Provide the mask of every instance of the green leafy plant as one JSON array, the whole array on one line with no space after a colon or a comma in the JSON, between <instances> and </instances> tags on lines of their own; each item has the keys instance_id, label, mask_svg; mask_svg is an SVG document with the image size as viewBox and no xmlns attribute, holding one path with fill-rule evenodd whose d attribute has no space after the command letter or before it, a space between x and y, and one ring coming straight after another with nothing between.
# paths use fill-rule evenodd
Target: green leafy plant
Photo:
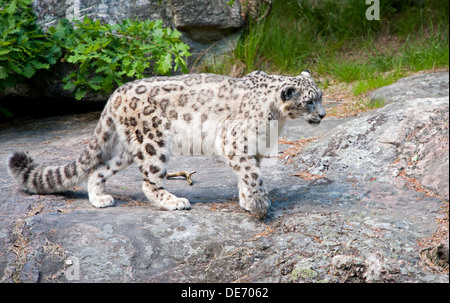
<instances>
[{"instance_id":1,"label":"green leafy plant","mask_svg":"<svg viewBox=\"0 0 450 303\"><path fill-rule=\"evenodd\" d=\"M84 97L88 91L97 92L101 91L107 93L131 79L144 77L151 69L156 73L165 75L174 70L188 71L185 59L189 54L189 46L181 42L179 32L162 26L162 21L139 21L125 20L121 23L113 25L103 24L85 17L82 21L76 21L74 26L64 19L60 21L56 27L49 28L49 33L56 42L65 52L62 60L76 65L77 69L64 78L64 89L73 90L76 100Z\"/></svg>"},{"instance_id":2,"label":"green leafy plant","mask_svg":"<svg viewBox=\"0 0 450 303\"><path fill-rule=\"evenodd\" d=\"M31 77L40 69L47 69L56 62L60 55L60 48L47 39L40 28L35 22L36 17L31 7L31 0L14 0L10 1L0 0L0 90L13 86L18 82Z\"/></svg>"},{"instance_id":3,"label":"green leafy plant","mask_svg":"<svg viewBox=\"0 0 450 303\"><path fill-rule=\"evenodd\" d=\"M64 19L46 33L36 24L36 16L31 6L33 0L0 0L0 91L31 78L41 69L48 69L59 61L71 63L75 66L74 71L64 78L64 89L72 90L76 100L84 97L88 91L108 93L118 86L132 79L142 78L151 72L166 75L173 71L188 72L185 58L190 56L189 46L181 42L179 32L162 26L162 21L139 21L125 20L119 24L113 25L105 24L85 18L81 21L75 21L73 25ZM0 115L13 116L9 110L0 105Z\"/></svg>"}]
</instances>

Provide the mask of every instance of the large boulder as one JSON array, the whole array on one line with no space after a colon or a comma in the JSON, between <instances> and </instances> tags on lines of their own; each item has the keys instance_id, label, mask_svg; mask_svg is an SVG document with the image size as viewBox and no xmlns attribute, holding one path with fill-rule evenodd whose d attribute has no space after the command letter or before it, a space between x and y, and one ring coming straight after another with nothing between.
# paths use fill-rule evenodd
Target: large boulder
<instances>
[{"instance_id":1,"label":"large boulder","mask_svg":"<svg viewBox=\"0 0 450 303\"><path fill-rule=\"evenodd\" d=\"M399 79L395 84L379 88L370 94L369 98L374 101L379 100L384 102L384 104L406 101L411 99L426 98L434 98L445 97L449 95L449 76L448 72L440 72L438 73L429 73L413 75L414 76Z\"/></svg>"},{"instance_id":2,"label":"large boulder","mask_svg":"<svg viewBox=\"0 0 450 303\"><path fill-rule=\"evenodd\" d=\"M449 74L445 72L441 73L418 75L402 79L392 85L380 89L371 94L370 99L382 99L386 105L380 109L366 113L346 123L340 125L328 133L318 144L312 145L302 158L301 168L318 175L329 172L343 174L349 179L356 178L361 178L365 180L377 179L385 179L391 177L407 177L409 182L415 180L437 195L449 200L449 159L448 155L449 121L449 92L448 88Z\"/></svg>"},{"instance_id":3,"label":"large boulder","mask_svg":"<svg viewBox=\"0 0 450 303\"><path fill-rule=\"evenodd\" d=\"M176 28L184 32L188 33L189 37L195 41L203 42L207 43L216 41L222 38L228 34L243 26L243 21L240 16L240 10L237 4L230 7L225 0L219 1L195 0L186 1L182 0L168 0L173 16L173 21Z\"/></svg>"},{"instance_id":4,"label":"large boulder","mask_svg":"<svg viewBox=\"0 0 450 303\"><path fill-rule=\"evenodd\" d=\"M222 39L230 33L243 26L243 21L240 15L240 6L238 1L231 7L226 0L218 0L214 1L206 0L130 0L71 0L67 1L47 0L37 0L33 2L33 7L37 15L37 22L45 29L56 24L59 19L66 18L70 20L83 18L84 15L93 19L112 24L120 22L125 19L154 20L163 20L165 25L175 28L183 32L187 32L193 41L210 43Z\"/></svg>"},{"instance_id":5,"label":"large boulder","mask_svg":"<svg viewBox=\"0 0 450 303\"><path fill-rule=\"evenodd\" d=\"M77 157L95 128L100 112L21 121L7 125L0 130L0 282L301 282L448 282L448 274L429 270L420 258L418 242L432 234L441 218L443 189L437 185L434 195L417 191L404 176L397 159L409 156L404 147L408 144L424 144L427 155L418 154L414 163L424 161L426 155L433 166L448 158L438 156L449 146L425 147L434 138L417 133L417 127L431 131L434 136L448 141L448 116L449 96L419 98L411 97L407 100L391 103L382 108L349 118L325 118L320 125L313 126L301 119L290 120L281 134L289 140L313 137L319 138L289 163L273 158L262 161L262 169L272 202L268 218L261 221L239 207L237 181L227 165L211 157L172 155L168 170L196 170L192 187L183 180L167 180L168 189L176 195L187 198L193 203L190 211L160 211L147 201L141 189L142 178L136 164L109 179L107 187L117 202L115 207L95 209L88 203L85 184L59 195L29 195L19 190L8 175L5 163L9 153L16 150L27 151L41 164L62 164ZM442 166L431 172L448 184L448 170ZM299 171L316 176L315 180L298 178ZM435 255L446 256L444 247L437 246ZM443 75L435 74L427 76L438 80Z\"/></svg>"}]
</instances>

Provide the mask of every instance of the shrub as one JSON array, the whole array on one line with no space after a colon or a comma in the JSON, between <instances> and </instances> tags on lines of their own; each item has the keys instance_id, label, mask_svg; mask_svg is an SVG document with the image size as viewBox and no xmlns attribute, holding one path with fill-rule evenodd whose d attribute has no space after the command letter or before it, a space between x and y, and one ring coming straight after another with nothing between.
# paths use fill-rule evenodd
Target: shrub
<instances>
[{"instance_id":1,"label":"shrub","mask_svg":"<svg viewBox=\"0 0 450 303\"><path fill-rule=\"evenodd\" d=\"M181 42L179 38L181 34L178 31L162 27L162 21L140 21L124 20L121 24L110 25L84 18L84 21L76 21L73 27L66 19L60 21L56 27L49 28L49 32L52 38L64 51L63 60L76 65L76 70L64 78L64 89L74 89L75 99L82 99L88 91L102 91L108 93L117 85L119 86L131 79L144 77L151 67L158 74L166 75L172 71L180 69L187 73L185 58L191 54L188 52L189 46Z\"/></svg>"},{"instance_id":2,"label":"shrub","mask_svg":"<svg viewBox=\"0 0 450 303\"><path fill-rule=\"evenodd\" d=\"M0 91L33 76L40 69L48 69L59 61L72 63L75 67L73 72L64 77L64 89L72 90L76 100L84 97L88 91L108 93L125 82L137 78L142 78L152 72L165 75L178 70L187 72L185 57L190 56L189 46L181 42L179 32L162 26L162 21L141 21L125 20L119 24L111 25L92 20L86 17L81 21L75 21L73 26L68 20L63 19L45 34L36 23L36 17L31 6L31 0L0 0ZM10 113L0 106L0 114Z\"/></svg>"},{"instance_id":3,"label":"shrub","mask_svg":"<svg viewBox=\"0 0 450 303\"><path fill-rule=\"evenodd\" d=\"M60 55L60 51L59 47L47 39L41 29L35 24L36 17L31 7L31 0L16 0L10 1L0 0L0 90L13 86L18 82L22 81L27 78L31 78L39 69L48 69L50 65L55 64Z\"/></svg>"}]
</instances>

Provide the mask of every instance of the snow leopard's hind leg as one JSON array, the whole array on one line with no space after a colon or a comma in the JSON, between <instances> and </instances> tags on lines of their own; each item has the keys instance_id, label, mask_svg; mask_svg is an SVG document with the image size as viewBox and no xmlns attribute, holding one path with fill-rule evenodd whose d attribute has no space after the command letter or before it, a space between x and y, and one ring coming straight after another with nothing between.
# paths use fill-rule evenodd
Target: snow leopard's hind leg
<instances>
[{"instance_id":1,"label":"snow leopard's hind leg","mask_svg":"<svg viewBox=\"0 0 450 303\"><path fill-rule=\"evenodd\" d=\"M109 152L106 156L104 161L100 163L97 167L90 172L88 179L88 189L89 201L94 207L101 208L112 206L114 205L114 198L106 193L106 180L113 175L129 166L133 161L133 157L124 147L122 143L120 143L115 139Z\"/></svg>"},{"instance_id":2,"label":"snow leopard's hind leg","mask_svg":"<svg viewBox=\"0 0 450 303\"><path fill-rule=\"evenodd\" d=\"M162 140L155 141L145 139L135 159L139 166L143 177L143 184L142 189L148 200L154 203L159 208L163 210L175 210L190 209L190 202L186 199L177 197L165 189L165 183L167 176L166 165L169 155L169 150L165 148L156 149L155 146L161 147L167 144L169 144Z\"/></svg>"}]
</instances>

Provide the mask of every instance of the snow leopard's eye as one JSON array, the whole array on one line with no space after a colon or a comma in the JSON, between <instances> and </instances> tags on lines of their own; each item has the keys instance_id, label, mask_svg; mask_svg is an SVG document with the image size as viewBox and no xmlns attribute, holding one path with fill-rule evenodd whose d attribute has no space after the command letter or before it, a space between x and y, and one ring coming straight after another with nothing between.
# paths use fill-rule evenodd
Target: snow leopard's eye
<instances>
[{"instance_id":1,"label":"snow leopard's eye","mask_svg":"<svg viewBox=\"0 0 450 303\"><path fill-rule=\"evenodd\" d=\"M297 94L297 90L296 88L291 86L284 87L281 93L281 99L284 101L290 100L291 98Z\"/></svg>"}]
</instances>

